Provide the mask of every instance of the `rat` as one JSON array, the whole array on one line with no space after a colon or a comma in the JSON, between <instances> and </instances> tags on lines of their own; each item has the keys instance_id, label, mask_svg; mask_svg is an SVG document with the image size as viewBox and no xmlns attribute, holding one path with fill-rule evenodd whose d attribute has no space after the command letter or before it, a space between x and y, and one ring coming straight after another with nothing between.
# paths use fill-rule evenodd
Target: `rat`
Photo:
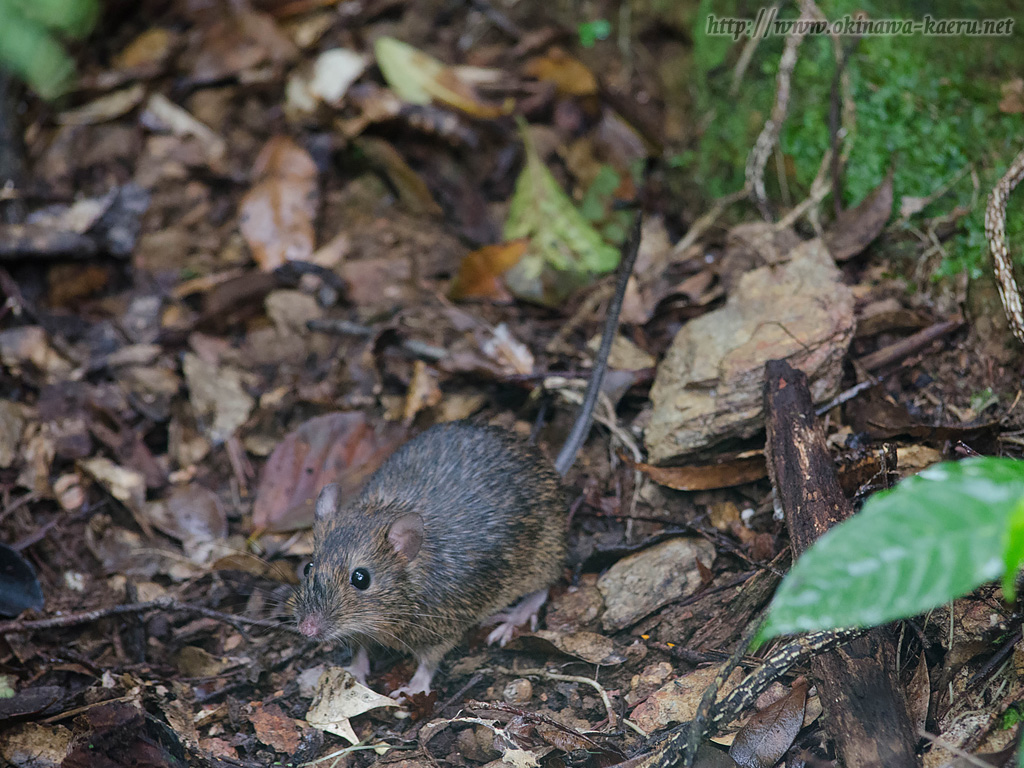
<instances>
[{"instance_id":1,"label":"rat","mask_svg":"<svg viewBox=\"0 0 1024 768\"><path fill-rule=\"evenodd\" d=\"M338 484L324 486L315 503L314 550L296 598L295 611L299 632L310 638L325 641L345 640L356 647L350 671L363 684L369 671L368 645L379 645L413 654L419 665L410 682L392 694L428 692L439 663L472 625L497 623L487 642L505 644L522 623L536 628L538 611L546 600L549 587L560 578L566 554L567 504L561 483L589 432L625 292L639 246L641 217L638 213L622 259L601 342L580 412L554 464L536 447L503 428L462 421L432 426L399 448L374 473L354 500L342 500Z\"/></svg>"}]
</instances>

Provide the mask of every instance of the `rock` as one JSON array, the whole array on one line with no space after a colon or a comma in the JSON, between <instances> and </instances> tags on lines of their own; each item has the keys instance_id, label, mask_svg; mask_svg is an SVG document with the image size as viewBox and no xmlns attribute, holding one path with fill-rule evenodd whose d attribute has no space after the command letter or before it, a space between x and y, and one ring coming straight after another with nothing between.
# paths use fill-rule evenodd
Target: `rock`
<instances>
[{"instance_id":1,"label":"rock","mask_svg":"<svg viewBox=\"0 0 1024 768\"><path fill-rule=\"evenodd\" d=\"M786 264L764 266L742 275L724 307L689 322L679 331L659 368L651 392L653 411L644 437L652 464L683 458L692 458L727 439L752 437L763 428L762 393L764 364L771 359L784 359L807 374L815 403L823 403L839 392L844 358L855 329L854 296L819 239L797 245Z\"/></svg>"},{"instance_id":2,"label":"rock","mask_svg":"<svg viewBox=\"0 0 1024 768\"><path fill-rule=\"evenodd\" d=\"M622 559L613 565L598 581L598 587L604 598L606 610L602 620L605 630L619 630L629 626L650 613L696 589L702 583L697 564L698 559L709 567L715 556L714 546L702 539L674 538Z\"/></svg>"}]
</instances>

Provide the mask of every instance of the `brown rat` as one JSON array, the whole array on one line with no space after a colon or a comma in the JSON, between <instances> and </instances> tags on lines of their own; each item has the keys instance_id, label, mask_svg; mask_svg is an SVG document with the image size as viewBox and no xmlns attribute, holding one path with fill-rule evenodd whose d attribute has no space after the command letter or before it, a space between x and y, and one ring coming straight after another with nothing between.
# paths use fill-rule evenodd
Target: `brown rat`
<instances>
[{"instance_id":1,"label":"brown rat","mask_svg":"<svg viewBox=\"0 0 1024 768\"><path fill-rule=\"evenodd\" d=\"M504 429L464 422L436 425L409 441L384 462L355 499L342 503L337 485L327 485L317 498L314 528L314 554L297 597L295 612L301 634L322 640L347 640L359 646L351 671L363 679L369 668L365 646L375 644L414 654L420 666L404 692L428 691L438 664L468 628L490 617L500 622L487 641L506 643L516 625L529 621L535 626L536 614L561 572L566 550L566 501L560 479L568 470L588 432L627 283L637 251L641 218L637 216L608 312L604 334L580 414L554 466L537 448ZM513 609L497 613L522 597Z\"/></svg>"}]
</instances>

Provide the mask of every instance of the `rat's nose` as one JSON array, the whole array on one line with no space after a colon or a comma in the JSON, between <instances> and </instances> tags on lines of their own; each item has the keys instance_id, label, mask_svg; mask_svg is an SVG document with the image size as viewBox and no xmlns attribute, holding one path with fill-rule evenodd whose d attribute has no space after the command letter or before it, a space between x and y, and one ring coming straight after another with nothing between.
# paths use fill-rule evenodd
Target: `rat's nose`
<instances>
[{"instance_id":1,"label":"rat's nose","mask_svg":"<svg viewBox=\"0 0 1024 768\"><path fill-rule=\"evenodd\" d=\"M311 638L319 637L323 633L324 623L322 615L311 613L304 617L298 624L298 628L301 634Z\"/></svg>"}]
</instances>

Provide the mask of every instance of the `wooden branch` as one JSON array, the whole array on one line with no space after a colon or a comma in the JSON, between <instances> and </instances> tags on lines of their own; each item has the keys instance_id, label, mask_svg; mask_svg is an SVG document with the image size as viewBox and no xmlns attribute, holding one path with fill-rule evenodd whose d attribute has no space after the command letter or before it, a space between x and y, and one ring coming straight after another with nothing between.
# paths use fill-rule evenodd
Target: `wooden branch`
<instances>
[{"instance_id":1,"label":"wooden branch","mask_svg":"<svg viewBox=\"0 0 1024 768\"><path fill-rule=\"evenodd\" d=\"M827 719L828 730L837 747L840 763L848 768L912 768L918 765L914 748L917 740L895 671L895 650L889 631L878 627L843 647L813 658L811 668ZM783 510L796 557L807 549L821 534L853 513L852 505L843 494L823 433L817 422L805 375L782 361L770 361L766 364L764 398L767 421L767 453L769 473L778 504Z\"/></svg>"}]
</instances>

